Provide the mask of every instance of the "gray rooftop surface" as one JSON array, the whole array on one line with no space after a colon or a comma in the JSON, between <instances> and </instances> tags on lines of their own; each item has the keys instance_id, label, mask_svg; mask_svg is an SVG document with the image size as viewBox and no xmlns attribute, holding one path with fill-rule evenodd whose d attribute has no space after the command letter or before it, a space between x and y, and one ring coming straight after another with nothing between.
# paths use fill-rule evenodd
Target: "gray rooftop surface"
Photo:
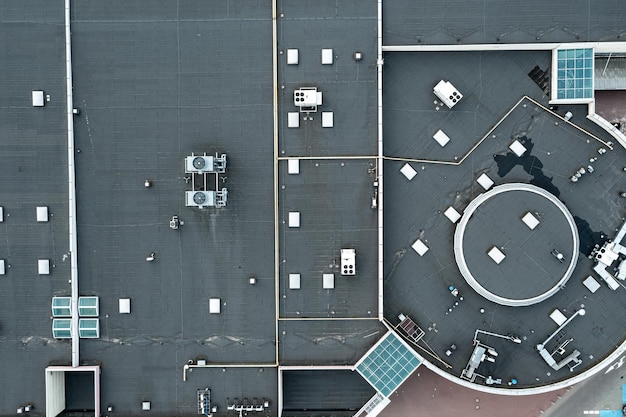
<instances>
[{"instance_id":1,"label":"gray rooftop surface","mask_svg":"<svg viewBox=\"0 0 626 417\"><path fill-rule=\"evenodd\" d=\"M280 206L282 218L287 221L289 212L300 211L300 228L290 228L287 223L281 224L281 258L280 303L281 317L377 317L377 302L376 247L370 243L377 240L376 211L371 208L371 200L373 176L367 173L373 160L302 160L300 164L300 174L283 176ZM340 248L354 248L356 252L356 276L341 276L340 271ZM301 289L289 289L288 277L290 273L301 273ZM335 277L334 289L322 289L322 277L324 273L333 273Z\"/></svg>"},{"instance_id":2,"label":"gray rooftop surface","mask_svg":"<svg viewBox=\"0 0 626 417\"><path fill-rule=\"evenodd\" d=\"M300 173L296 175L287 174L287 160L279 161L280 317L294 320L281 320L279 330L281 338L279 356L281 364L354 364L377 340L384 327L376 321L378 315L377 240L377 211L371 208L376 164L376 4L371 3L322 1L311 4L279 1L278 41L279 123L279 156L284 157L307 157L300 160ZM299 111L293 101L294 90L301 87L316 87L323 93L323 104L306 120L300 115L300 128L287 128L287 113ZM356 276L341 276L340 271L340 251L343 247L356 249ZM320 114L324 111L333 111L334 128L322 128ZM296 47L299 52L299 65L287 65L285 51ZM322 48L333 48L333 65L321 65ZM289 228L287 222L289 212L300 212L300 228ZM334 273L335 289L322 289L323 273ZM292 272L301 274L301 289L289 289L289 276ZM363 52L363 60L357 61L352 58L355 51Z\"/></svg>"},{"instance_id":3,"label":"gray rooftop surface","mask_svg":"<svg viewBox=\"0 0 626 417\"><path fill-rule=\"evenodd\" d=\"M278 47L280 54L278 60L280 143L280 156L335 156L376 155L376 123L377 107L376 84L376 2L363 3L355 0L340 3L339 7L335 1L323 0L312 3L278 1L278 9L282 16L278 22ZM318 114L313 114L313 121L300 120L300 128L287 129L287 113L299 111L293 103L293 93L296 88L314 86L323 93L323 105L318 108ZM334 128L321 128L321 111L334 111ZM297 48L299 52L299 65L286 65L286 52L287 48ZM324 47L333 49L333 65L321 65L321 51ZM359 62L352 58L355 51L362 51L363 59Z\"/></svg>"},{"instance_id":4,"label":"gray rooftop surface","mask_svg":"<svg viewBox=\"0 0 626 417\"><path fill-rule=\"evenodd\" d=\"M101 338L81 343L81 358L102 362L102 403L115 402L118 412L134 413L143 397L153 399L152 410L164 413L194 413L196 388L214 388L213 403L225 410L227 397L270 398L274 412L277 404L275 368L261 374L257 368L230 369L225 373L195 368L188 382L182 382L182 367L189 359L204 358L210 363L242 363L275 364L274 253L271 241L273 230L272 170L271 37L270 8L260 2L254 7L228 9L218 5L197 7L196 3L144 2L103 6L98 2L77 2L72 10L74 101L82 112L76 123L78 198L79 261L81 292L101 296ZM201 210L184 207L183 195L190 186L184 181L183 159L192 153L227 153L228 170L219 183L230 190L227 208ZM118 314L117 299L131 297L132 315ZM221 298L221 315L208 315L208 299ZM185 222L178 231L170 229L167 222L175 214ZM135 375L127 371L134 368L147 383L137 385ZM151 251L157 252L156 261L150 264L144 260ZM153 188L144 189L144 179L152 179ZM251 275L257 278L256 286L248 283Z\"/></svg>"},{"instance_id":5,"label":"gray rooftop surface","mask_svg":"<svg viewBox=\"0 0 626 417\"><path fill-rule=\"evenodd\" d=\"M81 363L101 365L102 407L112 404L119 415L140 413L141 400L151 400L153 414L196 414L196 390L211 387L213 403L225 412L228 403L270 399L269 415L278 412L278 365L353 365L386 331L377 319L377 213L372 207L377 155L376 2L322 0L308 3L278 0L278 155L274 154L271 2L113 1L80 0L71 3L74 105L82 111L75 119L80 293L100 296L100 339L81 341ZM425 342L452 367L446 371L457 377L469 359L474 329L520 334L524 342L516 346L502 339L480 336L481 342L494 346L505 360L482 364L478 373L519 380L521 387L532 387L568 378L567 369L552 373L533 348L557 327L547 316L556 307L568 317L583 305L588 314L573 321L559 337L575 339L570 345L582 352L583 363L575 372L587 369L622 343L626 329L620 295L603 286L593 296L580 284L593 265L586 257L593 244L611 235L623 220L623 149L610 150L595 163L596 171L572 185L568 178L598 152L597 141L523 96L547 105L547 95L527 75L535 66L549 70L550 52L489 52L480 53L389 53L385 55L384 152L386 157L416 158L449 164L410 162L419 173L411 183L398 172L404 161L385 160L385 319L395 325L400 311L409 315L426 330ZM0 8L0 44L5 56L0 78L0 175L9 179L0 188L5 218L0 231L0 256L10 267L0 283L0 349L7 364L0 387L0 414L13 413L18 406L32 401L38 414L45 408L44 368L51 364L70 364L70 342L51 339L50 297L70 294L68 252L67 137L63 1L3 2ZM487 172L497 185L508 182L534 183L558 195L576 218L581 238L581 254L569 284L550 299L533 307L513 308L493 304L476 295L460 276L452 250L453 225L441 214L451 204L460 211L482 191L474 179ZM623 35L623 7L615 0L598 5L577 0L573 3L421 2L385 1L383 40L385 45L550 42L617 40ZM228 206L222 210L184 208L184 157L193 153L228 154L228 173L218 180L229 190ZM333 397L329 408L358 408L373 392L356 372L332 371L308 379L303 371L284 398L291 411L283 415L313 415L308 401L325 396L331 382L341 382L349 401ZM294 112L293 91L314 85L325 95L319 111L334 111L334 128L322 128L320 112L288 129L287 112ZM453 110L435 108L432 87L441 79L451 80L465 96ZM559 115L572 110L574 123L606 141L606 133L586 119L583 106L560 106ZM339 249L356 248L356 278L339 274ZM278 254L274 250L274 155L278 164ZM43 109L32 108L29 91L42 88L52 98ZM529 149L524 158L513 158L507 147L517 137ZM48 224L35 223L35 206L48 205L53 216ZM458 166L453 166L512 108L510 115ZM36 259L52 259L51 276L36 275ZM301 211L301 228L292 230L284 223L290 211ZM192 368L183 382L183 364L202 359L217 367ZM409 247L419 236L431 249L421 258ZM300 158L300 175L286 174L287 157ZM440 128L453 139L443 149L431 137ZM132 315L118 314L119 297L131 297ZM299 48L300 64L286 65L286 48ZM301 273L301 290L288 289L288 273ZM221 315L208 315L208 299L221 298ZM321 48L333 48L334 64L321 66ZM335 289L322 289L322 273L335 273ZM457 306L447 287L454 284L465 298ZM177 232L167 226L172 214L186 222ZM68 396L71 407L83 407L78 389ZM453 342L458 348L450 358L443 355ZM144 260L152 250L157 254L155 263ZM360 62L352 58L357 50L364 55Z\"/></svg>"},{"instance_id":6,"label":"gray rooftop surface","mask_svg":"<svg viewBox=\"0 0 626 417\"><path fill-rule=\"evenodd\" d=\"M453 0L438 1L434 0L417 2L401 0L383 1L383 41L385 45L436 44L528 43L553 42L615 41L624 36L625 32L623 24L624 12L618 0L595 2L584 0L567 1L563 0L547 2L536 0L521 2L512 2L497 0L472 0L460 2Z\"/></svg>"},{"instance_id":7,"label":"gray rooftop surface","mask_svg":"<svg viewBox=\"0 0 626 417\"><path fill-rule=\"evenodd\" d=\"M575 226L571 228L566 218L555 205L544 197L527 191L513 190L492 197L479 206L470 219L465 229L463 241L463 256L472 275L483 288L498 296L513 299L528 299L542 295L557 285L565 275L574 250L574 237L578 234ZM532 230L520 219L529 212L538 217L541 225ZM493 246L500 248L506 257L499 265L487 256ZM566 262L558 262L550 252L557 248L566 258Z\"/></svg>"},{"instance_id":8,"label":"gray rooftop surface","mask_svg":"<svg viewBox=\"0 0 626 417\"><path fill-rule=\"evenodd\" d=\"M279 324L279 332L281 339L279 354L281 365L301 366L308 365L354 365L388 330L375 318L369 319L338 320L334 319L311 319L281 320Z\"/></svg>"},{"instance_id":9,"label":"gray rooftop surface","mask_svg":"<svg viewBox=\"0 0 626 417\"><path fill-rule=\"evenodd\" d=\"M385 58L389 65L385 78L391 87L385 90L385 147L395 156L429 159L450 148L460 157L515 106L513 110L459 166L434 163L412 162L419 174L410 182L398 171L405 161L387 161L385 168L385 317L395 325L399 312L409 315L427 332L423 340L452 367L446 371L458 377L470 358L474 330L480 329L502 334L517 334L524 340L520 346L492 336L479 336L480 341L496 348L503 360L481 365L479 374L505 380L515 375L522 387L538 386L568 378L572 375L567 368L553 372L534 349L558 327L548 316L556 307L569 317L583 305L588 314L573 321L561 336L574 339L569 348L581 350L583 363L575 372L590 368L622 342L626 328L619 318L622 313L620 291L612 292L605 285L593 295L580 282L591 273L592 262L586 258L594 244L610 238L623 221L623 205L617 194L623 180L624 149L618 148L599 156L597 149L606 146L564 122L527 98L511 106L526 94L547 105L543 91L523 78L536 65L545 66L536 53L480 53L471 54L441 53L448 64L445 72L436 66L420 66L415 79L402 77L412 65L425 59L421 53L388 53ZM497 185L512 182L532 183L558 196L575 218L581 240L578 263L566 287L547 300L532 307L508 307L491 303L475 293L462 278L454 258L453 243L454 226L442 213L452 204L461 214L471 200L484 191L475 181L481 173L486 173ZM465 96L453 109L435 109L432 101L422 98L411 106L407 97L433 97L432 88L440 78L451 79ZM421 117L412 119L412 136L425 145L422 149L406 139L406 127L393 121L406 119L409 113L419 113ZM574 184L569 179L580 166L587 166L592 157L599 157L594 163L595 171ZM575 115L572 121L584 129L597 132L585 116L584 109L571 107ZM430 136L440 126L452 138L443 150ZM513 155L507 147L516 137L529 149L522 159ZM410 248L417 237L425 242L431 250L422 257ZM488 248L487 234L474 233L477 248ZM482 114L466 129L463 118L469 114L478 114ZM549 266L557 260L536 256L532 261ZM481 73L480 83L469 81L481 67L490 69ZM448 289L451 284L457 287L463 300L453 297ZM453 343L459 348L449 358L444 353ZM516 86L508 81L504 89L501 80L518 80ZM459 68L463 61L465 73L448 70ZM560 114L570 109L561 107Z\"/></svg>"},{"instance_id":10,"label":"gray rooftop surface","mask_svg":"<svg viewBox=\"0 0 626 417\"><path fill-rule=\"evenodd\" d=\"M4 369L0 392L0 414L14 413L20 402L27 399L43 406L45 399L43 371L50 361L61 360L71 357L69 343L52 339L51 302L52 295L69 295L69 260L63 262L63 254L68 253L67 148L66 89L65 85L63 8L51 2L27 3L4 3L0 9L0 48L3 57L0 75L0 175L3 179L0 189L0 204L4 213L4 222L0 224L0 259L5 259L6 273L0 280L0 350ZM44 108L32 108L31 90L42 90L51 97ZM36 223L36 206L49 206L50 222ZM38 275L38 259L51 259L51 275Z\"/></svg>"}]
</instances>

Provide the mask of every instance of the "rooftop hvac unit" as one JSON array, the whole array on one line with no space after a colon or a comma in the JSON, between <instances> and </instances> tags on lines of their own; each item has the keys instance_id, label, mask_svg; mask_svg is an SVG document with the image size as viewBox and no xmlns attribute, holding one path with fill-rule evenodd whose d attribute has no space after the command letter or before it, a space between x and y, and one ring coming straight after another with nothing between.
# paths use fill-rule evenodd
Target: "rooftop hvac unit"
<instances>
[{"instance_id":1,"label":"rooftop hvac unit","mask_svg":"<svg viewBox=\"0 0 626 417\"><path fill-rule=\"evenodd\" d=\"M191 207L200 207L198 208L207 207L212 207L216 205L215 191L186 191L186 206Z\"/></svg>"},{"instance_id":2,"label":"rooftop hvac unit","mask_svg":"<svg viewBox=\"0 0 626 417\"><path fill-rule=\"evenodd\" d=\"M341 249L341 275L348 276L352 276L356 275L355 262L356 253L355 249Z\"/></svg>"},{"instance_id":3,"label":"rooftop hvac unit","mask_svg":"<svg viewBox=\"0 0 626 417\"><path fill-rule=\"evenodd\" d=\"M189 156L185 158L185 171L188 173L197 173L214 172L214 156Z\"/></svg>"}]
</instances>

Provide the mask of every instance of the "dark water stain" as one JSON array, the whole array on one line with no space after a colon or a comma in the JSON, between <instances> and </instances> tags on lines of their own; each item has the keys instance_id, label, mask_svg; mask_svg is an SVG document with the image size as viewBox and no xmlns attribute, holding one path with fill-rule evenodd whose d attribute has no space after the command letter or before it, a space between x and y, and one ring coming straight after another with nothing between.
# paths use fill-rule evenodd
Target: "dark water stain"
<instances>
[{"instance_id":1,"label":"dark water stain","mask_svg":"<svg viewBox=\"0 0 626 417\"><path fill-rule=\"evenodd\" d=\"M514 153L510 152L504 155L495 155L494 159L498 166L498 174L501 178L507 175L515 166L520 165L528 174L532 176L530 183L543 189L558 197L561 191L552 183L552 177L546 176L543 172L543 165L539 158L532 155L532 150L534 146L531 139L524 136L518 139L524 146L527 150L522 157L518 157Z\"/></svg>"},{"instance_id":2,"label":"dark water stain","mask_svg":"<svg viewBox=\"0 0 626 417\"><path fill-rule=\"evenodd\" d=\"M510 152L504 155L495 155L494 159L498 166L498 174L501 178L507 175L514 167L520 165L532 178L529 183L544 189L559 198L560 191L552 182L552 177L546 176L543 172L543 165L540 159L532 155L534 145L529 137L524 136L518 139L526 148L527 150L522 157L517 157L514 153ZM587 256L591 253L596 244L601 245L606 239L606 235L603 231L598 232L594 232L587 221L579 217L574 216L575 223L577 227L580 239L580 253Z\"/></svg>"},{"instance_id":3,"label":"dark water stain","mask_svg":"<svg viewBox=\"0 0 626 417\"><path fill-rule=\"evenodd\" d=\"M580 252L586 256L590 255L595 245L597 244L601 246L606 239L606 234L603 232L594 232L590 227L589 223L585 220L579 217L574 216L574 220L576 225L578 229L578 233L580 238Z\"/></svg>"}]
</instances>

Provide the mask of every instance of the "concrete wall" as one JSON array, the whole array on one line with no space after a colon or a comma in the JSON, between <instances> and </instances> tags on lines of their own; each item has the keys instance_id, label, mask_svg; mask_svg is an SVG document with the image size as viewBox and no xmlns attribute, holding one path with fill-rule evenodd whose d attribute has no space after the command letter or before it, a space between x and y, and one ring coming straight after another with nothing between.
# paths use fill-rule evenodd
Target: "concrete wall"
<instances>
[{"instance_id":1,"label":"concrete wall","mask_svg":"<svg viewBox=\"0 0 626 417\"><path fill-rule=\"evenodd\" d=\"M45 377L46 391L46 417L55 417L62 412L65 408L65 372L61 370L54 370L46 369Z\"/></svg>"}]
</instances>

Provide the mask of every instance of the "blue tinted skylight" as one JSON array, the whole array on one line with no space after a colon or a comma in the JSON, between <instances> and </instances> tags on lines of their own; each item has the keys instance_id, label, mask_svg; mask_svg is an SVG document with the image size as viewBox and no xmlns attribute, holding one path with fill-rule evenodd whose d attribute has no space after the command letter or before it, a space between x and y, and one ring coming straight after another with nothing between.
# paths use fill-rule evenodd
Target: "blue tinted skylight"
<instances>
[{"instance_id":1,"label":"blue tinted skylight","mask_svg":"<svg viewBox=\"0 0 626 417\"><path fill-rule=\"evenodd\" d=\"M52 328L53 332L53 338L71 338L71 319L53 319L53 324Z\"/></svg>"},{"instance_id":2,"label":"blue tinted skylight","mask_svg":"<svg viewBox=\"0 0 626 417\"><path fill-rule=\"evenodd\" d=\"M356 369L378 392L387 397L397 389L402 383L420 364L419 360L404 344L393 332L389 332L384 338L380 340L373 350L363 359Z\"/></svg>"},{"instance_id":3,"label":"blue tinted skylight","mask_svg":"<svg viewBox=\"0 0 626 417\"><path fill-rule=\"evenodd\" d=\"M588 99L593 98L593 76L594 54L592 48L580 48L578 49L561 49L557 51L557 99Z\"/></svg>"}]
</instances>

